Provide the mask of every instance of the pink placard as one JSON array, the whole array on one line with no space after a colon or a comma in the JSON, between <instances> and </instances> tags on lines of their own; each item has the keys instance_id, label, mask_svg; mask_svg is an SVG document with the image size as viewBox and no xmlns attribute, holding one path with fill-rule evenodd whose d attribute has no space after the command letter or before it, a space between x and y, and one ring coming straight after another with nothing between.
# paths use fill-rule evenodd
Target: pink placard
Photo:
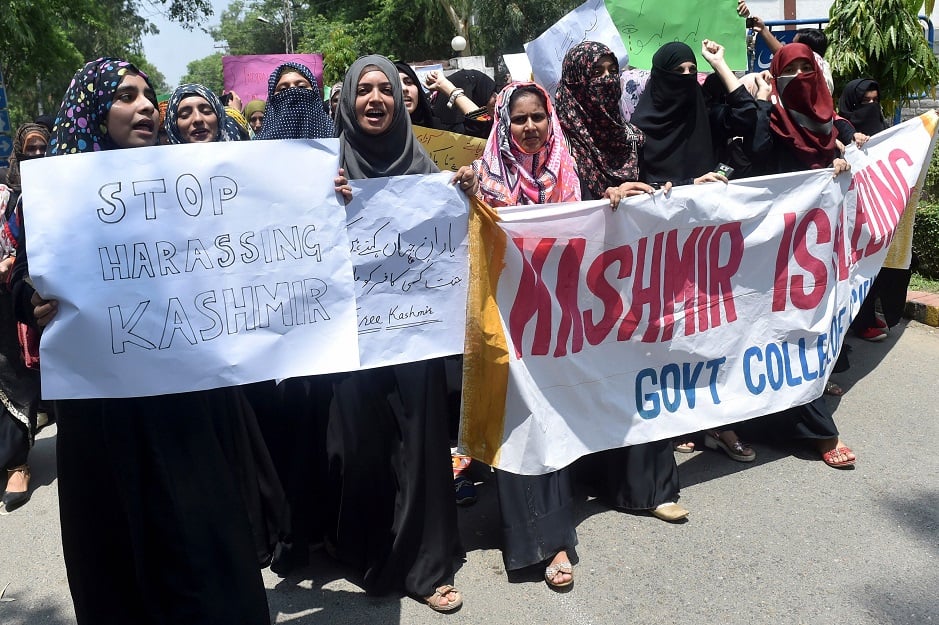
<instances>
[{"instance_id":1,"label":"pink placard","mask_svg":"<svg viewBox=\"0 0 939 625\"><path fill-rule=\"evenodd\" d=\"M266 100L268 88L268 79L271 73L280 65L289 61L298 62L310 68L317 80L320 93L323 92L322 74L323 70L323 60L321 54L269 54L265 55L251 55L223 56L223 72L224 88L226 92L235 91L244 103L255 99Z\"/></svg>"}]
</instances>

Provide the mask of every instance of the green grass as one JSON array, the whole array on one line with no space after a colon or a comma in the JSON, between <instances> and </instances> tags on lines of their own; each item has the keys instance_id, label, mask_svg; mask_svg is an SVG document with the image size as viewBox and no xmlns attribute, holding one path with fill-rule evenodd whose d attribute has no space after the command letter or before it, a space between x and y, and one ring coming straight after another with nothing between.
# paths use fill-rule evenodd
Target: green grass
<instances>
[{"instance_id":1,"label":"green grass","mask_svg":"<svg viewBox=\"0 0 939 625\"><path fill-rule=\"evenodd\" d=\"M915 272L913 272L910 283L909 290L923 291L933 293L939 293L939 280L936 280L925 277Z\"/></svg>"}]
</instances>

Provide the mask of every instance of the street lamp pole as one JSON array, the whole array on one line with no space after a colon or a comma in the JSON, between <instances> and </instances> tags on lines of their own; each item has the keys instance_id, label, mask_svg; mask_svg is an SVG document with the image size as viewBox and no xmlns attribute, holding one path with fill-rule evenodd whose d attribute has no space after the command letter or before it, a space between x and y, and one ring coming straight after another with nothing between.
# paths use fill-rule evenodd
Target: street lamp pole
<instances>
[{"instance_id":1,"label":"street lamp pole","mask_svg":"<svg viewBox=\"0 0 939 625\"><path fill-rule=\"evenodd\" d=\"M293 54L294 52L293 34L292 25L292 9L291 0L284 0L283 15L283 20L285 44L285 50L286 54Z\"/></svg>"},{"instance_id":2,"label":"street lamp pole","mask_svg":"<svg viewBox=\"0 0 939 625\"><path fill-rule=\"evenodd\" d=\"M294 54L294 47L292 23L293 19L291 0L284 0L282 13L282 18L284 34L285 50L285 54ZM255 19L260 22L271 25L273 24L270 20L262 16L257 16Z\"/></svg>"}]
</instances>

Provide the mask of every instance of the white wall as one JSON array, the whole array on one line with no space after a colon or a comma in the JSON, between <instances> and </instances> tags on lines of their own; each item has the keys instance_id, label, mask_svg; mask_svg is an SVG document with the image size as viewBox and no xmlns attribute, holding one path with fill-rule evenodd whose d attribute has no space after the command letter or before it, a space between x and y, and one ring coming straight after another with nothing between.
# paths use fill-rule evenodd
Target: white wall
<instances>
[{"instance_id":1,"label":"white wall","mask_svg":"<svg viewBox=\"0 0 939 625\"><path fill-rule=\"evenodd\" d=\"M797 19L806 19L827 17L829 9L832 4L832 0L796 0ZM747 3L753 13L766 20L778 20L783 19L783 0L748 0ZM939 24L939 3L931 16L934 24Z\"/></svg>"}]
</instances>

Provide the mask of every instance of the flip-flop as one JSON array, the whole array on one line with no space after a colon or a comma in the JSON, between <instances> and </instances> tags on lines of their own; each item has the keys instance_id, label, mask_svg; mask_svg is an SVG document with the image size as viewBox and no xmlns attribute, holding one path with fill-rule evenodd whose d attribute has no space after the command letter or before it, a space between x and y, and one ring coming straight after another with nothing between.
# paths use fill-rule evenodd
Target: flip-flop
<instances>
[{"instance_id":1,"label":"flip-flop","mask_svg":"<svg viewBox=\"0 0 939 625\"><path fill-rule=\"evenodd\" d=\"M695 443L692 441L684 441L686 442L677 443L673 446L675 451L681 453L693 453L695 450Z\"/></svg>"},{"instance_id":2,"label":"flip-flop","mask_svg":"<svg viewBox=\"0 0 939 625\"><path fill-rule=\"evenodd\" d=\"M854 459L843 461L834 461L833 458L840 455L853 454L853 451L849 448L845 446L841 446L828 451L822 454L822 460L829 466L835 468L846 468L852 466L856 463L856 458Z\"/></svg>"}]
</instances>

